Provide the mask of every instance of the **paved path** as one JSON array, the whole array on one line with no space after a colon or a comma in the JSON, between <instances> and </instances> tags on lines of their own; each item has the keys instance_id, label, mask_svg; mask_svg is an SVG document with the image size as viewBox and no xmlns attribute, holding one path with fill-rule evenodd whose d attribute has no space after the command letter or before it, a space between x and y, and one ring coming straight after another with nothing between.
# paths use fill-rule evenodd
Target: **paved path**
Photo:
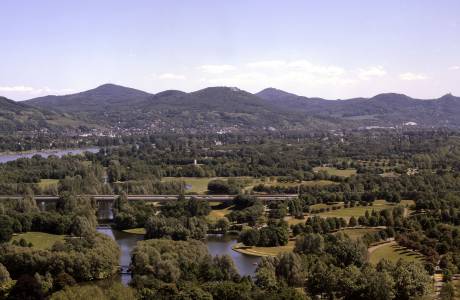
<instances>
[{"instance_id":1,"label":"paved path","mask_svg":"<svg viewBox=\"0 0 460 300\"><path fill-rule=\"evenodd\" d=\"M394 238L392 238L387 241L382 243L368 248L368 254L370 254L379 248L384 247L382 246L392 245L396 245L396 241L394 241Z\"/></svg>"}]
</instances>

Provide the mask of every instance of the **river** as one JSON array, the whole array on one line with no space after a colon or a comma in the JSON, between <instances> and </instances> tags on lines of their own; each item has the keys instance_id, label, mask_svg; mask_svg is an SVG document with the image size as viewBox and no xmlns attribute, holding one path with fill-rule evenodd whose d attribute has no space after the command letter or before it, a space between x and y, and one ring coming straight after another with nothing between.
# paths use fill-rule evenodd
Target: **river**
<instances>
[{"instance_id":1,"label":"river","mask_svg":"<svg viewBox=\"0 0 460 300\"><path fill-rule=\"evenodd\" d=\"M232 250L232 245L236 243L236 240L234 236L224 235L216 235L208 235L206 242L209 252L213 256L226 254L231 256L240 275L244 276L248 275L253 276L260 258L258 257L246 255ZM132 234L104 227L99 227L97 231L111 237L115 240L121 249L120 264L123 268L129 266L131 261L131 252L138 241L143 240L143 236L138 234ZM131 281L131 274L121 274L121 282L126 285Z\"/></svg>"},{"instance_id":2,"label":"river","mask_svg":"<svg viewBox=\"0 0 460 300\"><path fill-rule=\"evenodd\" d=\"M0 154L0 163L4 163L16 160L20 158L30 158L35 155L39 155L45 158L52 155L59 157L70 154L71 155L75 155L80 154L86 152L97 153L100 149L96 147L88 147L90 148L74 149L66 149L44 150L30 151L26 152L12 153Z\"/></svg>"}]
</instances>

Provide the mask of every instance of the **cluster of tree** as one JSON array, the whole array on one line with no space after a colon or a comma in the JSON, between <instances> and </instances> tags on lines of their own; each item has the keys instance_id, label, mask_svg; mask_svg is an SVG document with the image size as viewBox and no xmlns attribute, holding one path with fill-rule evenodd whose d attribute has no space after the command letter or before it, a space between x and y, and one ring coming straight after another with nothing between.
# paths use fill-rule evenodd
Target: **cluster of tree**
<instances>
[{"instance_id":1,"label":"cluster of tree","mask_svg":"<svg viewBox=\"0 0 460 300\"><path fill-rule=\"evenodd\" d=\"M303 294L290 287L280 286L271 290L266 290L255 285L249 277L239 277L231 258L227 256L219 256L211 257L205 244L199 241L148 240L138 243L132 254L132 264L133 280L131 285L137 289L142 299L258 299L268 299L272 300L279 299L307 299Z\"/></svg>"},{"instance_id":2,"label":"cluster of tree","mask_svg":"<svg viewBox=\"0 0 460 300\"><path fill-rule=\"evenodd\" d=\"M294 235L298 235L302 233L328 233L336 231L348 225L346 220L344 218L330 217L324 218L316 216L312 216L314 217L309 217L305 223L299 223L291 226ZM356 226L356 224L350 223L349 226Z\"/></svg>"},{"instance_id":3,"label":"cluster of tree","mask_svg":"<svg viewBox=\"0 0 460 300\"><path fill-rule=\"evenodd\" d=\"M145 225L146 232L145 237L147 239L156 239L165 238L175 240L184 240L193 239L200 240L205 239L208 228L207 223L204 219L197 217L183 217L179 218L171 217L166 217L162 215L156 215L149 217Z\"/></svg>"},{"instance_id":4,"label":"cluster of tree","mask_svg":"<svg viewBox=\"0 0 460 300\"><path fill-rule=\"evenodd\" d=\"M0 274L4 267L8 273L3 272L16 281L13 285L9 285L8 296L12 299L29 299L30 295L36 295L36 299L42 299L65 286L85 281L107 278L117 272L119 249L116 243L110 237L97 233L95 229L97 222L95 214L95 203L86 197L76 196L64 191L57 202L54 210L47 212L39 212L35 201L29 194L20 200L3 202L0 211L0 266ZM64 241L59 241L54 244L51 249L42 249L36 248L25 240L9 243L13 233L29 232L27 231L47 232L45 233L65 235Z\"/></svg>"},{"instance_id":5,"label":"cluster of tree","mask_svg":"<svg viewBox=\"0 0 460 300\"><path fill-rule=\"evenodd\" d=\"M274 258L270 257L263 258L257 269L255 283L260 287L267 290L275 289L279 286L286 286L304 288L308 295L313 298L342 299L411 299L428 295L430 293L431 281L430 277L421 265L399 261L396 265L384 260L374 267L366 263L367 247L360 241L354 241L343 235L326 235L310 233L301 236L297 239L294 253L283 253Z\"/></svg>"},{"instance_id":6,"label":"cluster of tree","mask_svg":"<svg viewBox=\"0 0 460 300\"><path fill-rule=\"evenodd\" d=\"M289 232L287 223L283 221L277 222L269 222L269 224L259 229L253 228L249 228L245 229L240 233L239 238L240 242L247 246L257 246L270 247L283 246L287 244L289 240Z\"/></svg>"},{"instance_id":7,"label":"cluster of tree","mask_svg":"<svg viewBox=\"0 0 460 300\"><path fill-rule=\"evenodd\" d=\"M156 212L155 206L145 202L128 202L127 194L123 192L115 199L113 206L113 221L117 229L121 230L133 228L145 227L146 222L150 215L154 215Z\"/></svg>"},{"instance_id":8,"label":"cluster of tree","mask_svg":"<svg viewBox=\"0 0 460 300\"><path fill-rule=\"evenodd\" d=\"M233 210L226 216L230 221L238 223L247 223L252 226L253 226L264 221L263 216L264 218L265 209L261 202L256 199L255 197L247 195L237 195L233 200Z\"/></svg>"}]
</instances>

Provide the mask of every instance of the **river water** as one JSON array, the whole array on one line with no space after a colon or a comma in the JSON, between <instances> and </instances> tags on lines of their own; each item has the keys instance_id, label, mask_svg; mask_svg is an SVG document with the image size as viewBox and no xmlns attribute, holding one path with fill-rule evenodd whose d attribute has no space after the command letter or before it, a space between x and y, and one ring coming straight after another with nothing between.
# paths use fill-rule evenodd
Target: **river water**
<instances>
[{"instance_id":1,"label":"river water","mask_svg":"<svg viewBox=\"0 0 460 300\"><path fill-rule=\"evenodd\" d=\"M33 151L17 153L0 154L0 163L4 163L15 160L21 158L30 158L35 155L39 155L45 158L52 155L60 157L70 154L71 155L75 155L80 154L86 152L97 153L100 149L96 147L88 147L90 148L74 149L63 149L49 150Z\"/></svg>"},{"instance_id":2,"label":"river water","mask_svg":"<svg viewBox=\"0 0 460 300\"><path fill-rule=\"evenodd\" d=\"M235 236L223 235L216 235L208 235L206 242L209 253L213 256L226 254L231 256L240 275L244 276L248 275L253 276L260 258L258 257L246 255L232 250L232 246L237 242ZM131 260L131 253L137 242L143 240L143 236L138 234L132 234L105 227L100 227L96 230L114 239L121 249L120 264L123 267L129 267ZM126 285L131 281L131 274L121 274L121 282Z\"/></svg>"}]
</instances>

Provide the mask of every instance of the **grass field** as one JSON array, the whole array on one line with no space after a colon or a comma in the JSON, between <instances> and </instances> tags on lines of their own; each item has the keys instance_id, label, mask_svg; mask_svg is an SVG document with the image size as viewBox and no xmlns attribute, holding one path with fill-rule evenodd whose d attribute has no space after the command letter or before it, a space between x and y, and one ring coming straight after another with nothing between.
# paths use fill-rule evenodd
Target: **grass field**
<instances>
[{"instance_id":1,"label":"grass field","mask_svg":"<svg viewBox=\"0 0 460 300\"><path fill-rule=\"evenodd\" d=\"M30 243L32 243L34 248L41 249L51 249L55 242L60 241L64 241L65 236L63 235L56 235L40 232L26 232L28 233L23 233L15 235L13 237L11 241L18 241L21 239L23 239Z\"/></svg>"},{"instance_id":2,"label":"grass field","mask_svg":"<svg viewBox=\"0 0 460 300\"><path fill-rule=\"evenodd\" d=\"M127 229L122 231L128 233L133 234L137 234L142 235L146 234L146 232L145 228L135 228L131 229Z\"/></svg>"},{"instance_id":3,"label":"grass field","mask_svg":"<svg viewBox=\"0 0 460 300\"><path fill-rule=\"evenodd\" d=\"M423 255L400 246L395 243L387 243L377 248L370 253L369 260L370 263L376 265L380 260L384 258L393 262L397 262L400 259L406 260L412 262L416 261L421 262L423 261Z\"/></svg>"},{"instance_id":4,"label":"grass field","mask_svg":"<svg viewBox=\"0 0 460 300\"><path fill-rule=\"evenodd\" d=\"M208 220L212 222L216 222L217 220L222 218L224 217L232 211L232 207L234 206L230 206L225 208L219 209L212 209L211 211L207 217Z\"/></svg>"},{"instance_id":5,"label":"grass field","mask_svg":"<svg viewBox=\"0 0 460 300\"><path fill-rule=\"evenodd\" d=\"M365 234L370 233L374 233L380 231L380 229L374 228L346 228L348 229L341 230L336 233L340 232L345 234L349 236L351 239L356 240L363 237Z\"/></svg>"},{"instance_id":6,"label":"grass field","mask_svg":"<svg viewBox=\"0 0 460 300\"><path fill-rule=\"evenodd\" d=\"M351 216L357 217L365 215L366 211L372 212L372 210L378 211L390 208L395 207L395 204L386 202L385 200L375 200L373 206L358 206L333 210L327 212L323 212L318 214L319 216L328 217L341 217L347 219L353 217ZM319 207L314 207L316 208L329 207L327 206L319 206L322 204L315 204ZM334 205L334 206L338 206L340 204Z\"/></svg>"},{"instance_id":7,"label":"grass field","mask_svg":"<svg viewBox=\"0 0 460 300\"><path fill-rule=\"evenodd\" d=\"M276 256L280 253L287 252L292 252L294 248L295 244L295 241L289 241L287 245L283 246L273 247L254 247L256 246L247 247L240 243L235 244L232 248L235 251L245 254L249 255L262 257L263 256Z\"/></svg>"},{"instance_id":8,"label":"grass field","mask_svg":"<svg viewBox=\"0 0 460 300\"><path fill-rule=\"evenodd\" d=\"M192 188L185 191L188 192L200 194L204 194L208 191L207 186L208 188L208 183L212 180L218 179L223 180L227 180L231 177L163 177L161 181L163 182L174 181L184 181L186 185L192 186L190 187ZM259 179L254 179L250 177L232 177L238 179L246 179L252 182L248 184L248 185L245 189L249 187L250 189L254 185L259 183Z\"/></svg>"},{"instance_id":9,"label":"grass field","mask_svg":"<svg viewBox=\"0 0 460 300\"><path fill-rule=\"evenodd\" d=\"M311 186L319 186L319 187L331 185L337 185L338 183L333 181L327 180L312 180L310 181L302 181L302 185Z\"/></svg>"},{"instance_id":10,"label":"grass field","mask_svg":"<svg viewBox=\"0 0 460 300\"><path fill-rule=\"evenodd\" d=\"M326 172L330 175L337 176L345 177L349 177L356 174L356 169L348 169L342 170L332 167L316 167L312 169L315 172L325 171Z\"/></svg>"},{"instance_id":11,"label":"grass field","mask_svg":"<svg viewBox=\"0 0 460 300\"><path fill-rule=\"evenodd\" d=\"M304 219L297 219L291 216L288 216L283 219L288 223L289 226L294 225L301 223L305 223L306 222L308 217L304 217Z\"/></svg>"},{"instance_id":12,"label":"grass field","mask_svg":"<svg viewBox=\"0 0 460 300\"><path fill-rule=\"evenodd\" d=\"M60 182L59 181L58 179L41 179L38 185L41 189L45 189L50 187L51 186L56 185Z\"/></svg>"}]
</instances>

